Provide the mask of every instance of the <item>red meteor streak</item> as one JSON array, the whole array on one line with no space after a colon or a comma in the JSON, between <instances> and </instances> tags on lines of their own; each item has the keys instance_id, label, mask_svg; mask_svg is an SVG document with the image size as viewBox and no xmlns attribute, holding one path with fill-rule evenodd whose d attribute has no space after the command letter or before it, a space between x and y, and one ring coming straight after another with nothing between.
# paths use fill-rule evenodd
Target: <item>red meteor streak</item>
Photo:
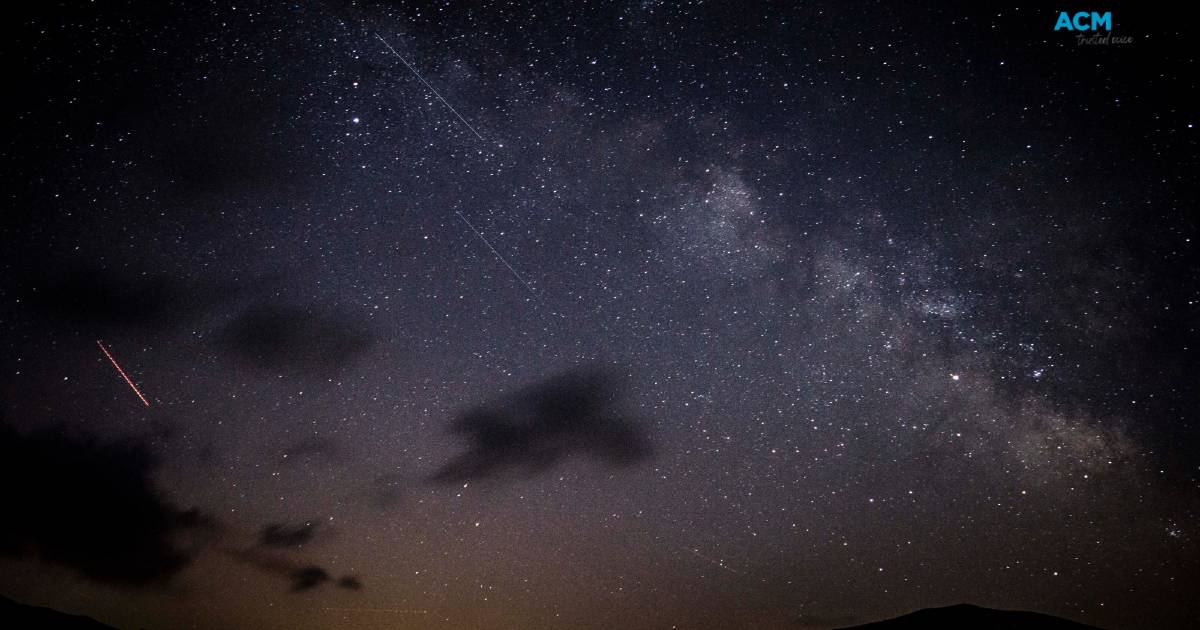
<instances>
[{"instance_id":1,"label":"red meteor streak","mask_svg":"<svg viewBox=\"0 0 1200 630\"><path fill-rule=\"evenodd\" d=\"M109 351L100 340L97 340L97 344L113 365L118 372L128 384L145 405L147 408L151 405L138 388L117 362Z\"/></svg>"}]
</instances>

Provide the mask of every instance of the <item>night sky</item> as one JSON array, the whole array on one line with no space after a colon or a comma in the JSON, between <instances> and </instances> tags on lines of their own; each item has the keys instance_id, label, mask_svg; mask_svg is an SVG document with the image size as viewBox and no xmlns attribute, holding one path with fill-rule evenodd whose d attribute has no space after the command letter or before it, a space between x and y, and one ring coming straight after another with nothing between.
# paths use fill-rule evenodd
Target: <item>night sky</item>
<instances>
[{"instance_id":1,"label":"night sky","mask_svg":"<svg viewBox=\"0 0 1200 630\"><path fill-rule=\"evenodd\" d=\"M4 48L7 121L0 157L5 182L0 227L0 594L127 628L828 628L959 602L1043 612L1113 629L1200 627L1200 264L1196 201L1200 148L1195 29L1182 19L1139 5L999 7L777 2L349 3L78 2L9 9ZM1054 26L1060 9L1112 11L1112 42L1084 42Z\"/></svg>"}]
</instances>

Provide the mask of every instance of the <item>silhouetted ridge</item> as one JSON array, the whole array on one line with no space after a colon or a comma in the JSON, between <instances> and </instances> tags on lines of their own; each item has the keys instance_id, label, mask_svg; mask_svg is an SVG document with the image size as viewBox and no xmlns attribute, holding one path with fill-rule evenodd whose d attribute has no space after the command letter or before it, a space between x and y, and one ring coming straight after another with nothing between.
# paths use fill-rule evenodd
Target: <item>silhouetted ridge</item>
<instances>
[{"instance_id":1,"label":"silhouetted ridge","mask_svg":"<svg viewBox=\"0 0 1200 630\"><path fill-rule=\"evenodd\" d=\"M86 616L72 615L64 613L48 608L33 606L19 603L0 595L0 627L25 630L41 630L45 629L64 630L117 630L112 626L106 625Z\"/></svg>"},{"instance_id":2,"label":"silhouetted ridge","mask_svg":"<svg viewBox=\"0 0 1200 630\"><path fill-rule=\"evenodd\" d=\"M1099 630L1095 627L1049 615L1025 611L996 610L967 604L960 604L946 607L919 610L896 618L849 627L842 630L916 630L951 629L955 628L977 630Z\"/></svg>"}]
</instances>

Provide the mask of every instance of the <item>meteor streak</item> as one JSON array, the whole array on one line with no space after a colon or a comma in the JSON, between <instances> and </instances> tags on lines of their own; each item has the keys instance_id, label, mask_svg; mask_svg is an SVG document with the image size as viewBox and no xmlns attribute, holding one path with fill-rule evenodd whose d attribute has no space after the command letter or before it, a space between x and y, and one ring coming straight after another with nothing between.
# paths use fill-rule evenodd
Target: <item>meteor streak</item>
<instances>
[{"instance_id":1,"label":"meteor streak","mask_svg":"<svg viewBox=\"0 0 1200 630\"><path fill-rule=\"evenodd\" d=\"M466 119L431 85L421 76L414 66L410 63L377 32L376 36L390 52L400 60L433 94L481 141L487 142L478 131L468 123ZM461 212L455 211L458 216L484 243L500 261L527 289L538 301L542 299L533 288L481 233L471 224Z\"/></svg>"},{"instance_id":2,"label":"meteor streak","mask_svg":"<svg viewBox=\"0 0 1200 630\"><path fill-rule=\"evenodd\" d=\"M512 265L510 265L482 234L470 223L460 211L454 211L459 217L484 243L493 253L528 290L533 295L536 300L541 298L532 287L515 269Z\"/></svg>"},{"instance_id":3,"label":"meteor streak","mask_svg":"<svg viewBox=\"0 0 1200 630\"><path fill-rule=\"evenodd\" d=\"M139 397L146 407L151 406L146 398L117 362L113 356L100 340L97 341L98 346L107 357L118 372L131 388L135 394Z\"/></svg>"},{"instance_id":4,"label":"meteor streak","mask_svg":"<svg viewBox=\"0 0 1200 630\"><path fill-rule=\"evenodd\" d=\"M467 122L465 118L424 79L411 64L406 61L382 36L377 33L377 38L399 59L446 107L450 109L467 128L481 141L485 141L483 137Z\"/></svg>"},{"instance_id":5,"label":"meteor streak","mask_svg":"<svg viewBox=\"0 0 1200 630\"><path fill-rule=\"evenodd\" d=\"M423 609L405 609L383 608L366 608L344 607L324 607L320 610L335 612L352 612L375 613L413 614L428 614L430 611Z\"/></svg>"}]
</instances>

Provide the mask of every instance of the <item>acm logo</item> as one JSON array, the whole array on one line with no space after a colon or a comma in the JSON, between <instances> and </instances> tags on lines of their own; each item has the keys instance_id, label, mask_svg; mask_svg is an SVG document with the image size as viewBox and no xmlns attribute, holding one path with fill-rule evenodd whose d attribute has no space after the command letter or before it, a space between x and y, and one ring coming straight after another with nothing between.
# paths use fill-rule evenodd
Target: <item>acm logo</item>
<instances>
[{"instance_id":1,"label":"acm logo","mask_svg":"<svg viewBox=\"0 0 1200 630\"><path fill-rule=\"evenodd\" d=\"M1054 30L1083 31L1094 31L1102 29L1108 31L1112 31L1112 19L1111 12L1098 13L1080 11L1072 15L1065 11L1061 11L1058 17Z\"/></svg>"}]
</instances>

